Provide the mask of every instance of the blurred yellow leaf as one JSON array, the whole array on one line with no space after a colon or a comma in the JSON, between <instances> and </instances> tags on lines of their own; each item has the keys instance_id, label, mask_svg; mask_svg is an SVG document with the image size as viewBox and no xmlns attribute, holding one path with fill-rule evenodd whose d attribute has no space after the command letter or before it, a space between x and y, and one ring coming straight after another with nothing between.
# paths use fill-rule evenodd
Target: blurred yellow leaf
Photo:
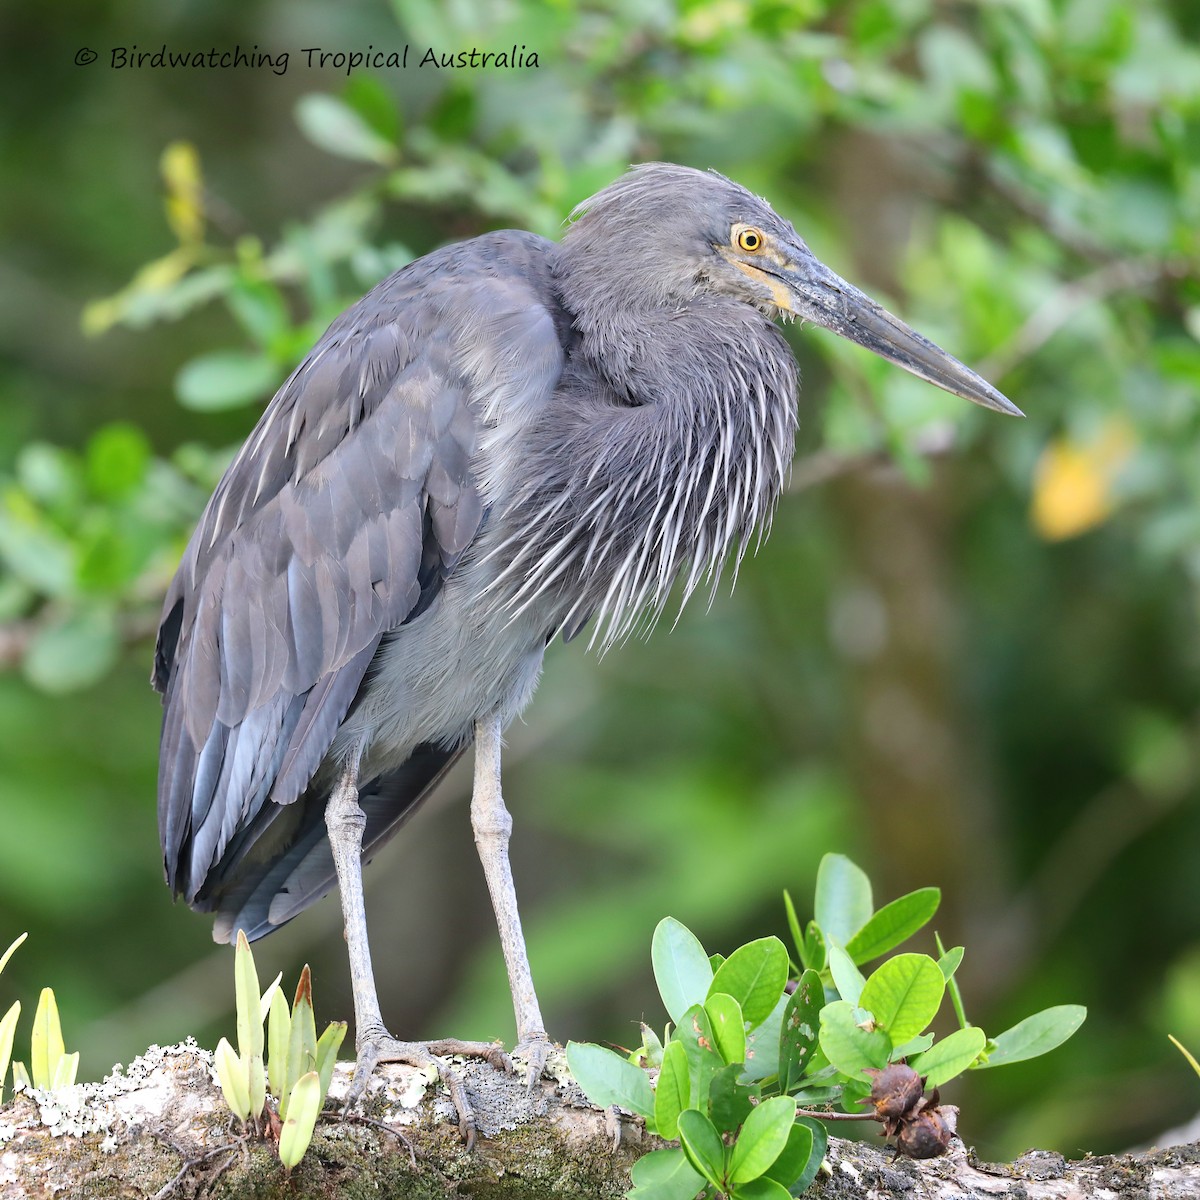
<instances>
[{"instance_id":1,"label":"blurred yellow leaf","mask_svg":"<svg viewBox=\"0 0 1200 1200\"><path fill-rule=\"evenodd\" d=\"M198 153L192 143L181 141L169 143L161 155L160 169L167 191L165 204L167 220L182 245L196 245L204 239L203 184Z\"/></svg>"},{"instance_id":2,"label":"blurred yellow leaf","mask_svg":"<svg viewBox=\"0 0 1200 1200\"><path fill-rule=\"evenodd\" d=\"M1126 421L1111 420L1088 442L1074 442L1067 438L1056 439L1043 450L1035 470L1031 517L1035 529L1046 540L1063 540L1077 536L1103 523L1114 509L1113 482L1133 451L1134 442L1133 431Z\"/></svg>"}]
</instances>

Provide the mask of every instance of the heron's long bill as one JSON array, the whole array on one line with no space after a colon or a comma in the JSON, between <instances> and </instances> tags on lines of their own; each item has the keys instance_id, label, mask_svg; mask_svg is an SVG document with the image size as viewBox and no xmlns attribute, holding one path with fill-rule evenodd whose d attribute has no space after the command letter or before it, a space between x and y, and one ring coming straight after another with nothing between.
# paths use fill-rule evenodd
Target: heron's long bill
<instances>
[{"instance_id":1,"label":"heron's long bill","mask_svg":"<svg viewBox=\"0 0 1200 1200\"><path fill-rule=\"evenodd\" d=\"M800 258L800 265L784 274L797 316L826 328L866 348L917 376L951 393L998 412L1019 416L1025 415L992 385L928 339L908 326L810 255Z\"/></svg>"}]
</instances>

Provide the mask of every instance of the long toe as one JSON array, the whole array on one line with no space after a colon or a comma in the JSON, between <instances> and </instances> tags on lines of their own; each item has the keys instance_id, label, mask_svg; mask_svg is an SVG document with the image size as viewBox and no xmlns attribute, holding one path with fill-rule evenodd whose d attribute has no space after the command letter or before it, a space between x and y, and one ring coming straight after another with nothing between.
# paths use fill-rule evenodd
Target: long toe
<instances>
[{"instance_id":1,"label":"long toe","mask_svg":"<svg viewBox=\"0 0 1200 1200\"><path fill-rule=\"evenodd\" d=\"M457 1114L460 1133L468 1150L473 1148L477 1134L476 1118L460 1072L443 1056L454 1055L484 1058L497 1069L512 1072L512 1062L497 1043L471 1042L449 1039L426 1043L401 1041L386 1034L363 1037L358 1047L355 1071L346 1099L346 1109L356 1104L365 1093L368 1081L378 1064L385 1062L399 1062L425 1070L435 1068L442 1083L446 1088Z\"/></svg>"},{"instance_id":2,"label":"long toe","mask_svg":"<svg viewBox=\"0 0 1200 1200\"><path fill-rule=\"evenodd\" d=\"M526 1065L528 1090L531 1095L537 1088L544 1076L546 1066L550 1053L555 1047L548 1035L543 1032L527 1036L515 1047L512 1055L513 1059L522 1061Z\"/></svg>"}]
</instances>

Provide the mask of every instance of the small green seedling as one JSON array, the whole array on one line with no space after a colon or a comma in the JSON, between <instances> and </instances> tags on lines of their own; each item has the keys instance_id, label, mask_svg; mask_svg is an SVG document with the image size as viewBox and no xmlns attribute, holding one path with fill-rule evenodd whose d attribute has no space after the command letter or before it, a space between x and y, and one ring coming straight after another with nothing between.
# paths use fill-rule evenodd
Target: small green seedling
<instances>
[{"instance_id":1,"label":"small green seedling","mask_svg":"<svg viewBox=\"0 0 1200 1200\"><path fill-rule=\"evenodd\" d=\"M877 1120L903 1155L928 1158L945 1152L954 1133L957 1109L940 1105L936 1089L964 1071L1020 1061L1052 1050L1076 1030L1086 1014L1080 1006L1058 1006L1029 1018L993 1039L967 1021L954 975L964 951L938 947L938 958L918 953L893 954L867 975L860 968L893 950L928 923L941 901L937 888L920 889L875 910L869 880L848 858L831 853L819 865L813 919L802 927L790 896L783 897L799 963L794 966L783 943L773 937L758 939L724 957L709 954L686 926L668 916L655 929L651 953L654 975L671 1023L661 1039L644 1025L643 1045L626 1057L600 1046L571 1042L566 1052L572 1073L592 1102L640 1114L649 1130L679 1145L645 1154L633 1167L630 1200L690 1200L697 1196L735 1200L783 1200L806 1191L825 1157L827 1120ZM928 1029L948 993L961 1028L937 1042ZM644 1067L659 1066L656 1087Z\"/></svg>"},{"instance_id":2,"label":"small green seedling","mask_svg":"<svg viewBox=\"0 0 1200 1200\"><path fill-rule=\"evenodd\" d=\"M17 1023L21 1009L20 1000L13 1002L0 1021L0 1103L3 1103L3 1084L8 1071ZM27 933L21 933L10 945L0 958L0 973L2 973L12 955L27 937Z\"/></svg>"},{"instance_id":3,"label":"small green seedling","mask_svg":"<svg viewBox=\"0 0 1200 1200\"><path fill-rule=\"evenodd\" d=\"M280 1124L279 1155L288 1171L303 1158L328 1091L338 1051L346 1033L346 1022L331 1022L319 1040L316 1036L309 967L304 966L291 1009L279 989L280 975L261 996L252 954L244 933L239 931L235 952L235 991L238 1051L223 1037L217 1045L215 1064L222 1092L232 1113L258 1130L266 1102L268 1082L276 1101ZM264 1062L264 1020L268 1020L265 1047L267 1054Z\"/></svg>"}]
</instances>

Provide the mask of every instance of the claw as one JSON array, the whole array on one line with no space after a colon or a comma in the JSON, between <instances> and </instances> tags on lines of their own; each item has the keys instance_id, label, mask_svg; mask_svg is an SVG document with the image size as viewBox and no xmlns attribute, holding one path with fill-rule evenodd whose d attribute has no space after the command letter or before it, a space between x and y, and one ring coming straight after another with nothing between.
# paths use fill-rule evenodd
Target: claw
<instances>
[{"instance_id":1,"label":"claw","mask_svg":"<svg viewBox=\"0 0 1200 1200\"><path fill-rule=\"evenodd\" d=\"M364 1036L358 1047L355 1071L344 1104L347 1110L359 1101L376 1066L383 1062L401 1062L425 1071L433 1067L447 1090L458 1117L458 1127L467 1151L474 1149L478 1131L473 1108L467 1095L461 1074L444 1056L457 1055L483 1058L495 1068L510 1073L514 1070L511 1060L498 1043L465 1042L455 1039L445 1039L428 1043L403 1042L385 1034Z\"/></svg>"},{"instance_id":2,"label":"claw","mask_svg":"<svg viewBox=\"0 0 1200 1200\"><path fill-rule=\"evenodd\" d=\"M545 1069L550 1053L554 1048L554 1044L546 1033L529 1035L514 1048L513 1058L523 1060L526 1065L528 1094L532 1096L545 1074Z\"/></svg>"}]
</instances>

